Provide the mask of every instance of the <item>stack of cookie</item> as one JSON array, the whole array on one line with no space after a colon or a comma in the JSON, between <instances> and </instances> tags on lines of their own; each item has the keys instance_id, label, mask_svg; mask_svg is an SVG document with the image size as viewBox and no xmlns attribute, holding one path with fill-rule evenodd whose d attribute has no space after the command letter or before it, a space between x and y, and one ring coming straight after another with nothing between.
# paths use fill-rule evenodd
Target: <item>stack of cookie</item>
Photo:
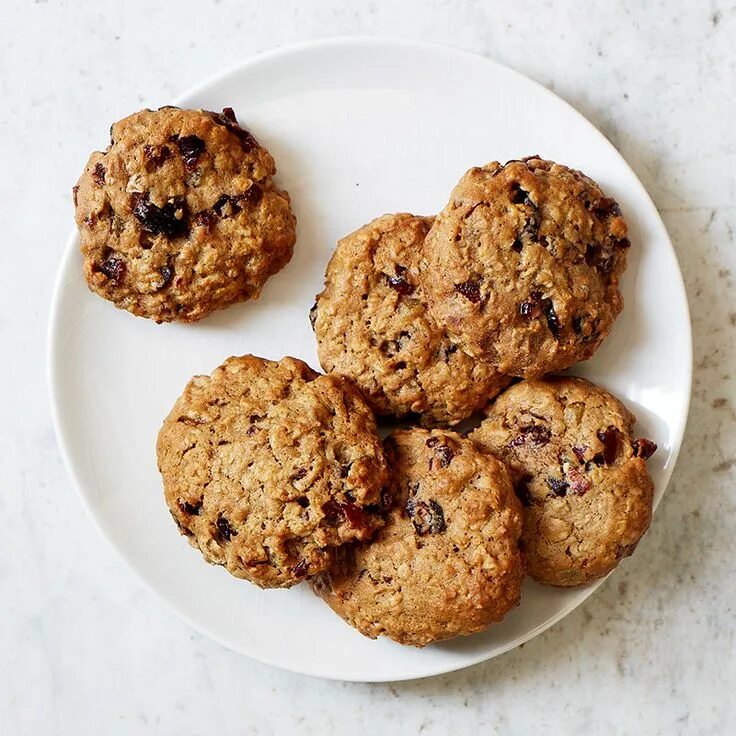
<instances>
[{"instance_id":1,"label":"stack of cookie","mask_svg":"<svg viewBox=\"0 0 736 736\"><path fill-rule=\"evenodd\" d=\"M310 313L324 375L290 356L276 362L253 356L230 357L209 376L194 376L162 425L156 448L166 502L179 529L207 560L263 588L289 587L306 579L337 613L364 634L418 646L483 630L518 605L525 574L544 584L574 587L606 574L633 549L650 524L653 487L645 465L655 444L633 436L634 416L612 395L581 378L549 376L593 355L623 307L618 286L629 246L626 224L616 203L580 172L535 157L470 170L453 190L448 205L436 218L386 214L341 240L327 267L325 286ZM266 280L290 261L296 237L288 194L274 185L275 161L227 109L221 113L166 108L138 113L114 125L108 151L93 154L74 192L86 279L92 290L130 312L162 322L199 320L214 309L257 296ZM414 421L380 441L376 416ZM487 418L468 436L450 428L482 410Z\"/></svg>"},{"instance_id":2,"label":"stack of cookie","mask_svg":"<svg viewBox=\"0 0 736 736\"><path fill-rule=\"evenodd\" d=\"M454 189L444 210L435 218L406 214L384 215L341 240L327 268L325 286L310 313L323 368L350 377L379 416L415 417L423 426L454 425L482 408L487 418L466 439L454 433L457 442L470 442L488 471L498 459L506 466L522 508L520 530L514 522L519 512L507 499L484 518L467 517L457 508L451 517L466 530L482 529L478 540L519 539L526 570L539 583L560 586L582 585L608 573L633 550L651 522L653 487L645 462L657 446L633 435L634 416L613 395L581 378L549 376L593 355L610 331L624 304L618 287L630 245L620 207L583 173L535 156L501 165L497 162L469 170ZM467 617L486 611L486 624L503 616L513 598L506 565L514 565L511 551L483 549L496 566L486 580L477 576L484 566L455 533L448 538L426 536L447 534L435 484L452 489L474 510L481 508L474 496L478 476L464 476L458 485L452 463L436 478L438 459L430 457L422 478L416 463L413 476L394 470L394 508L372 544L340 552L340 563L316 580L315 588L339 614L370 637L383 633L403 643L418 644L476 630ZM508 514L502 529L482 525ZM442 530L424 522L440 515ZM423 498L422 515L417 522L416 501ZM496 470L495 493L504 485ZM398 442L400 456L412 442Z\"/></svg>"}]
</instances>

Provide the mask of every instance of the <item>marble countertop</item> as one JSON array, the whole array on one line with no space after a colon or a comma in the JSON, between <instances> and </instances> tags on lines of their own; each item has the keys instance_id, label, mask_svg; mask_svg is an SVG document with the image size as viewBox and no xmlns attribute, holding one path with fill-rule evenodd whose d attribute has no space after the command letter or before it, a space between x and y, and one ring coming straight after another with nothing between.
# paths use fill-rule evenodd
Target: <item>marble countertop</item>
<instances>
[{"instance_id":1,"label":"marble countertop","mask_svg":"<svg viewBox=\"0 0 736 736\"><path fill-rule=\"evenodd\" d=\"M0 219L6 232L0 280L0 344L4 345L0 386L0 506L4 554L0 558L0 726L2 734L57 734L374 733L612 734L727 734L736 731L736 304L734 285L736 274L736 97L736 7L729 1L496 3L481 0L340 2L288 0L146 2L4 0L0 6ZM577 107L610 138L636 170L661 212L680 258L691 306L695 345L694 387L690 420L678 467L651 530L635 554L592 598L553 628L514 652L460 673L401 684L369 685L328 682L278 671L223 649L178 621L127 569L88 520L64 470L51 424L45 377L45 341L52 284L71 221L70 185L110 122L137 108L163 104L202 78L255 52L301 40L345 34L387 34L442 42L484 54L538 80Z\"/></svg>"}]
</instances>

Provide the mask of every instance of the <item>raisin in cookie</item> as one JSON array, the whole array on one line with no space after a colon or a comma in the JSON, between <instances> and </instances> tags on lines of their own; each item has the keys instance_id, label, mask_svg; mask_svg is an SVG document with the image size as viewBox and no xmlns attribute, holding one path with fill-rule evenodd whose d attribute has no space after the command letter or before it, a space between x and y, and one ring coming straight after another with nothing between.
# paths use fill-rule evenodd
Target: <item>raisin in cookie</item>
<instances>
[{"instance_id":1,"label":"raisin in cookie","mask_svg":"<svg viewBox=\"0 0 736 736\"><path fill-rule=\"evenodd\" d=\"M420 646L457 636L475 633L500 620L519 603L524 571L519 545L522 521L521 507L514 493L508 469L492 455L483 453L462 435L443 430L414 429L397 431L384 442L392 478L392 505L385 524L371 543L342 548L332 569L313 580L314 589L341 617L368 637L388 636L399 643Z\"/></svg>"},{"instance_id":2,"label":"raisin in cookie","mask_svg":"<svg viewBox=\"0 0 736 736\"><path fill-rule=\"evenodd\" d=\"M311 315L318 343L320 361L325 371L334 371L352 378L378 413L400 417L412 413L421 414L423 424L456 423L481 408L511 381L488 365L473 359L450 342L445 332L428 314L418 280L418 268L423 242L433 219L400 213L380 217L340 240L326 270L324 291L319 295Z\"/></svg>"},{"instance_id":3,"label":"raisin in cookie","mask_svg":"<svg viewBox=\"0 0 736 736\"><path fill-rule=\"evenodd\" d=\"M291 259L295 238L295 219L291 212L288 194L273 185L274 160L238 122L229 107L221 115L205 111L164 108L157 111L144 110L115 123L111 129L111 144L105 152L94 152L73 192L86 280L94 292L136 315L162 322L199 320L213 310L258 296L265 281Z\"/></svg>"},{"instance_id":4,"label":"raisin in cookie","mask_svg":"<svg viewBox=\"0 0 736 736\"><path fill-rule=\"evenodd\" d=\"M539 582L559 586L574 586L589 582L610 572L623 557L630 555L649 526L652 514L653 484L646 467L646 460L657 447L650 440L633 438L634 416L610 393L581 378L552 377L518 383L501 395L489 409L487 418L470 436L482 449L492 452L507 463L514 474L518 492L525 507L523 543L530 575Z\"/></svg>"},{"instance_id":5,"label":"raisin in cookie","mask_svg":"<svg viewBox=\"0 0 736 736\"><path fill-rule=\"evenodd\" d=\"M534 157L501 165L496 162L467 171L453 191L450 202L437 218L425 242L422 275L430 309L455 342L468 353L493 364L499 372L530 378L565 368L591 357L611 328L623 305L618 283L625 266L628 246L627 226L615 201L605 196L597 185L581 172Z\"/></svg>"},{"instance_id":6,"label":"raisin in cookie","mask_svg":"<svg viewBox=\"0 0 736 736\"><path fill-rule=\"evenodd\" d=\"M166 419L158 437L157 453L167 504L180 530L210 563L223 565L234 575L264 587L288 587L327 568L335 548L349 541L368 539L382 522L379 512L387 482L387 470L373 415L356 389L338 375L319 375L299 360L288 357L276 362L252 356L230 358L209 376L194 376Z\"/></svg>"}]
</instances>

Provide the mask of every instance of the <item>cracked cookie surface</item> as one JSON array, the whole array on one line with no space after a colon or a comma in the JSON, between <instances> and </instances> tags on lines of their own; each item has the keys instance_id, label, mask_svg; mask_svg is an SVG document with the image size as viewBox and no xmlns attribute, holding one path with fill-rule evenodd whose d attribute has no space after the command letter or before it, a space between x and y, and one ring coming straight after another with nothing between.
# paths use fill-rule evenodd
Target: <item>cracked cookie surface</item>
<instances>
[{"instance_id":1,"label":"cracked cookie surface","mask_svg":"<svg viewBox=\"0 0 736 736\"><path fill-rule=\"evenodd\" d=\"M510 466L524 509L524 527L522 539L529 573L538 582L559 586L573 586L586 583L609 573L621 559L631 554L650 525L654 487L645 462L657 448L650 440L633 438L634 417L617 398L586 380L572 377L551 377L545 379L521 382L508 389L487 409L487 418L469 437L483 449L493 453Z\"/></svg>"},{"instance_id":2,"label":"cracked cookie surface","mask_svg":"<svg viewBox=\"0 0 736 736\"><path fill-rule=\"evenodd\" d=\"M387 636L400 643L419 646L461 635L473 634L500 620L519 602L524 570L518 542L521 530L521 507L514 494L509 472L496 458L479 450L471 441L453 431L413 429L396 431L385 440L387 459L392 476L392 503L385 525L371 543L341 548L331 569L311 581L316 592L343 618L367 637Z\"/></svg>"},{"instance_id":3,"label":"cracked cookie surface","mask_svg":"<svg viewBox=\"0 0 736 736\"><path fill-rule=\"evenodd\" d=\"M331 563L334 549L347 542L368 539L382 523L380 513L387 481L386 466L373 415L356 389L339 376L318 374L301 361L288 357L276 362L250 356L229 358L209 376L194 376L164 422L158 437L157 454L166 501L179 529L208 562L225 566L229 572L263 587L288 587L323 570Z\"/></svg>"},{"instance_id":4,"label":"cracked cookie surface","mask_svg":"<svg viewBox=\"0 0 736 736\"><path fill-rule=\"evenodd\" d=\"M79 230L85 277L91 290L121 308L158 322L199 320L212 311L258 296L265 281L290 261L295 241L295 222L288 195L271 181L276 169L272 157L249 132L240 127L229 107L219 114L200 110L165 109L140 111L112 125L110 147L104 152L93 152L74 191L75 217Z\"/></svg>"},{"instance_id":5,"label":"cracked cookie surface","mask_svg":"<svg viewBox=\"0 0 736 736\"><path fill-rule=\"evenodd\" d=\"M423 424L456 423L484 406L511 381L488 365L471 357L451 343L445 332L428 314L418 276L422 244L434 218L401 213L382 216L340 240L326 270L324 291L318 296L312 315L322 367L349 377L357 384L376 411L383 415L402 417L411 413L420 414Z\"/></svg>"},{"instance_id":6,"label":"cracked cookie surface","mask_svg":"<svg viewBox=\"0 0 736 736\"><path fill-rule=\"evenodd\" d=\"M437 217L425 241L421 275L431 312L457 345L470 354L491 363L499 372L528 378L563 369L592 355L611 329L624 304L618 287L629 246L626 223L615 200L605 196L596 183L580 172L546 160L533 157L501 165L497 161L468 171L453 190L449 204Z\"/></svg>"}]
</instances>

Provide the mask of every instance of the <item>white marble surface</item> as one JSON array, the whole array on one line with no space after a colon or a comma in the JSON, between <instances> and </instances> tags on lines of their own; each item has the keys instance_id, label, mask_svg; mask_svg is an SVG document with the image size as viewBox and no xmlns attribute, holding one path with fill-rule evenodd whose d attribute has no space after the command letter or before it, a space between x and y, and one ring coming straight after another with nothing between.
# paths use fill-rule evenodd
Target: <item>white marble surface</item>
<instances>
[{"instance_id":1,"label":"white marble surface","mask_svg":"<svg viewBox=\"0 0 736 736\"><path fill-rule=\"evenodd\" d=\"M0 217L5 234L0 282L0 413L2 548L0 559L0 733L39 734L385 733L547 733L726 734L736 731L736 380L736 242L736 136L736 7L730 1L522 2L368 0L364 3L288 0L197 2L3 0L0 9ZM423 681L391 685L339 684L287 674L238 656L199 636L168 612L125 568L87 519L64 471L51 427L45 379L45 335L51 286L71 220L70 189L90 149L104 143L108 123L136 108L163 104L198 80L255 52L304 39L355 33L397 35L443 42L485 54L535 78L575 105L609 136L648 187L670 230L684 272L693 318L696 360L691 419L677 470L652 528L635 555L589 601L554 628L513 653L467 671Z\"/></svg>"}]
</instances>

